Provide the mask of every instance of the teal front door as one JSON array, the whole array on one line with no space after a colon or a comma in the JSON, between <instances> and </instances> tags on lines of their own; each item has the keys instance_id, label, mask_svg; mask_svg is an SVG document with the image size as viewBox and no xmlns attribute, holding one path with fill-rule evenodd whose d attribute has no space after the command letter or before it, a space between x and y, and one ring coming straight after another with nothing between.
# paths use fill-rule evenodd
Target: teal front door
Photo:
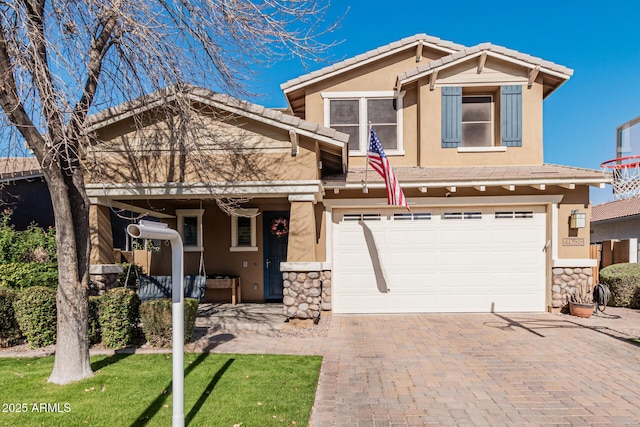
<instances>
[{"instance_id":1,"label":"teal front door","mask_svg":"<svg viewBox=\"0 0 640 427\"><path fill-rule=\"evenodd\" d=\"M263 212L263 237L264 259L264 297L265 301L278 302L282 302L283 298L283 281L282 274L280 270L280 263L286 261L287 257L287 251L289 224L289 212L284 211L272 212Z\"/></svg>"}]
</instances>

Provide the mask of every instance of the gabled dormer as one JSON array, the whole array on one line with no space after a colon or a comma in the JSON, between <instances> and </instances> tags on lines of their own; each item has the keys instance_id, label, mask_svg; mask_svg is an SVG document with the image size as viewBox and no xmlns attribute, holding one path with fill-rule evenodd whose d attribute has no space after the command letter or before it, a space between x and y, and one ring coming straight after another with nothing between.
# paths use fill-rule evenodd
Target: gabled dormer
<instances>
[{"instance_id":1,"label":"gabled dormer","mask_svg":"<svg viewBox=\"0 0 640 427\"><path fill-rule=\"evenodd\" d=\"M571 69L512 50L486 43L469 48L425 35L416 35L290 81L282 85L291 109L295 115L350 135L349 149L350 165L357 167L365 163L369 123L373 125L393 165L406 166L527 165L543 164L542 101L572 75Z\"/></svg>"}]
</instances>

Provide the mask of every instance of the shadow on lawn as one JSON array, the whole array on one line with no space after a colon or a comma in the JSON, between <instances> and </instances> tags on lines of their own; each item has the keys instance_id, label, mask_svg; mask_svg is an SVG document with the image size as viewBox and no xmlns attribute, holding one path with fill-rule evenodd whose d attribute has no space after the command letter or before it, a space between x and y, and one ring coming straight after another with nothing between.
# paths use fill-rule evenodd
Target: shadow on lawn
<instances>
[{"instance_id":1,"label":"shadow on lawn","mask_svg":"<svg viewBox=\"0 0 640 427\"><path fill-rule=\"evenodd\" d=\"M145 426L162 407L167 397L171 395L172 391L172 382L171 380L159 396L149 405L145 411L138 416L136 420L131 425L131 427L138 427ZM185 418L185 425L188 425L210 395L214 387L235 359L229 359L215 374L203 392L198 400L194 405ZM184 372L185 377L197 367L210 354L206 353L201 353L192 363L188 365Z\"/></svg>"}]
</instances>

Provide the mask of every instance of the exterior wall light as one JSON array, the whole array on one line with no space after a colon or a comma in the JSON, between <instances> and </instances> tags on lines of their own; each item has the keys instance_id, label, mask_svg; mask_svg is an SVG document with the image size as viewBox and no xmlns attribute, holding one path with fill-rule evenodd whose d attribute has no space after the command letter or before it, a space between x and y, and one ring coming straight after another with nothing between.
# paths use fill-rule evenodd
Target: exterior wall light
<instances>
[{"instance_id":1,"label":"exterior wall light","mask_svg":"<svg viewBox=\"0 0 640 427\"><path fill-rule=\"evenodd\" d=\"M573 210L570 216L570 228L576 229L581 228L585 228L586 226L586 213L582 212L580 212L577 210Z\"/></svg>"}]
</instances>

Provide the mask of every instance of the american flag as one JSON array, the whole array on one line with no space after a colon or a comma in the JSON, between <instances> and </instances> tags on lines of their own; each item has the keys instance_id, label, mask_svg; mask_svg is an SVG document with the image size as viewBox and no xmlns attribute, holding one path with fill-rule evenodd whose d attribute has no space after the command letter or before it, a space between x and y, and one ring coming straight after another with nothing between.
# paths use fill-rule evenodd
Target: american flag
<instances>
[{"instance_id":1,"label":"american flag","mask_svg":"<svg viewBox=\"0 0 640 427\"><path fill-rule=\"evenodd\" d=\"M370 132L370 141L368 153L368 162L372 167L385 181L387 194L388 204L391 205L403 206L410 210L406 199L398 181L385 154L382 146L372 126Z\"/></svg>"}]
</instances>

